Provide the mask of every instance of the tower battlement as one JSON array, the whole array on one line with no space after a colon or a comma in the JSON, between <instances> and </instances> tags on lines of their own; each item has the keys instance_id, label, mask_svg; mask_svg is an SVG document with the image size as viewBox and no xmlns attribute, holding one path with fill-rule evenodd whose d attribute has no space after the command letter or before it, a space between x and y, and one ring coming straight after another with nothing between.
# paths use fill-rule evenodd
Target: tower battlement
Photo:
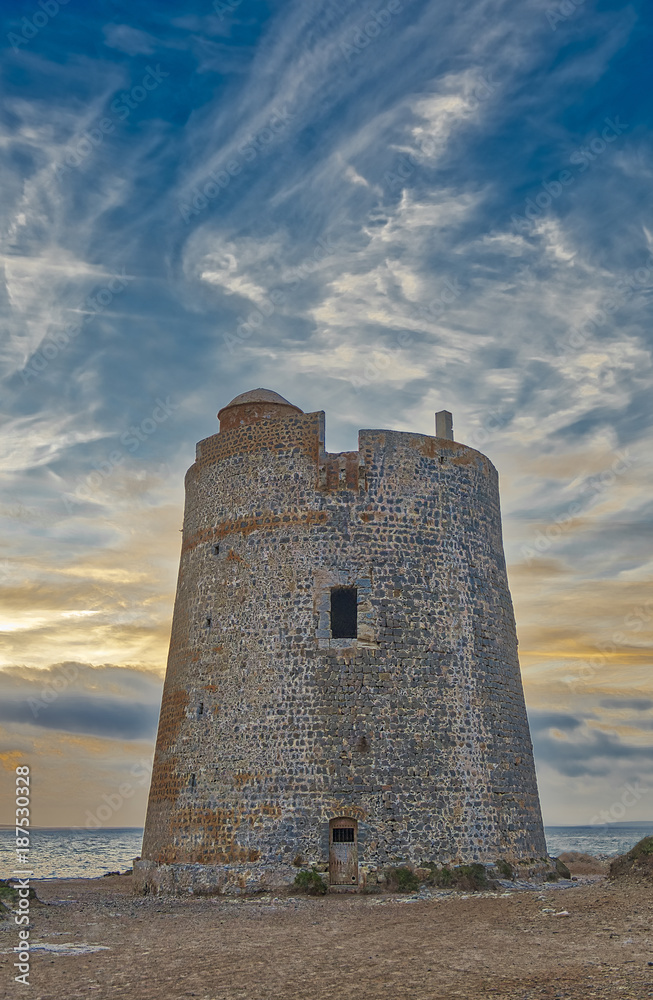
<instances>
[{"instance_id":1,"label":"tower battlement","mask_svg":"<svg viewBox=\"0 0 653 1000\"><path fill-rule=\"evenodd\" d=\"M497 472L484 455L449 438L386 430L360 430L357 452L326 453L323 412L306 413L268 389L240 395L220 411L220 432L201 441L186 480L186 501L179 580L139 878L153 879L156 866L165 866L166 877L243 889L292 880L294 860L323 867L334 884L351 883L387 864L538 858L546 854L503 550ZM450 415L438 424L450 435Z\"/></svg>"}]
</instances>

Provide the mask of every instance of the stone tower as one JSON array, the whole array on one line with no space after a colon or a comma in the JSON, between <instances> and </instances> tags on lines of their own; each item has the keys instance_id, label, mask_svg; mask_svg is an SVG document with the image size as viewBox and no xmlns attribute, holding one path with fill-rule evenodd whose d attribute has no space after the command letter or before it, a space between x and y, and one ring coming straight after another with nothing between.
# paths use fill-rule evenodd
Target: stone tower
<instances>
[{"instance_id":1,"label":"stone tower","mask_svg":"<svg viewBox=\"0 0 653 1000\"><path fill-rule=\"evenodd\" d=\"M450 414L437 414L437 436L382 430L361 430L357 452L325 453L324 412L305 413L274 392L262 388L238 396L219 412L220 432L200 442L186 481L186 502L180 569L141 862L134 877L152 888L215 886L230 892L293 881L298 865L317 864L333 884L357 884L386 864L543 859L546 851L518 659L515 625L504 560L497 472L485 456L453 439Z\"/></svg>"}]
</instances>

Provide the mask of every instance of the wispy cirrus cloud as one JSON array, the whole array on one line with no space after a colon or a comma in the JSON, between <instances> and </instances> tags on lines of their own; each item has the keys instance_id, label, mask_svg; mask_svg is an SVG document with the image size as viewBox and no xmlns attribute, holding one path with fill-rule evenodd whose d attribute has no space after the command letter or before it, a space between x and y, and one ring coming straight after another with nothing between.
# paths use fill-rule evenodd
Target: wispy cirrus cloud
<instances>
[{"instance_id":1,"label":"wispy cirrus cloud","mask_svg":"<svg viewBox=\"0 0 653 1000\"><path fill-rule=\"evenodd\" d=\"M0 117L0 244L5 492L0 577L8 610L6 668L46 669L68 660L162 671L178 558L183 475L196 441L215 430L214 413L238 391L266 383L306 409L326 408L330 449L354 448L358 426L385 426L432 433L434 409L453 409L456 438L485 450L501 472L505 536L531 709L581 720L578 727L556 730L577 746L567 759L550 727L538 729L545 802L575 816L578 802L600 801L602 785L621 782L651 736L643 722L650 689L651 628L643 595L653 569L645 540L650 526L651 328L651 127L644 101L646 13L641 5L599 11L586 6L551 31L545 0L473 0L450 8L420 0L399 4L389 23L365 34L367 12L354 3L307 0L271 4L247 0L222 15L200 1L163 12L139 3L121 17L104 1L80 14L65 6L26 46L5 44L4 109ZM99 674L92 717L98 745L92 769L112 744L128 755L120 732L108 739L114 696L106 674ZM170 395L178 410L132 453L120 441ZM60 726L40 732L70 760L69 725L84 708L75 701ZM129 275L125 288L100 310L88 304L113 276ZM625 123L616 140L588 159L607 118ZM1 39L20 25L24 12L10 3ZM51 353L38 378L24 379L25 365ZM80 334L53 350L66 327L83 320ZM525 227L515 223L530 198L538 209ZM590 663L578 693L564 679ZM552 185L566 169L574 179L559 192Z\"/></svg>"}]
</instances>

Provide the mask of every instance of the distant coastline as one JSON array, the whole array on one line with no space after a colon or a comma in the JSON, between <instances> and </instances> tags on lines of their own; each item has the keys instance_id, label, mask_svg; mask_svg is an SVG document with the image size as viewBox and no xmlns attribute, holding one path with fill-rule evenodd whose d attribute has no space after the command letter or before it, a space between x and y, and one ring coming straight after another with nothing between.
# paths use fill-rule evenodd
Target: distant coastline
<instances>
[{"instance_id":1,"label":"distant coastline","mask_svg":"<svg viewBox=\"0 0 653 1000\"><path fill-rule=\"evenodd\" d=\"M96 878L112 872L129 870L142 852L143 827L102 828L95 830L76 827L32 827L30 842L30 864L34 873L34 879L47 880L62 878ZM653 821L640 820L632 823L622 822L597 826L544 826L548 853L556 857L567 851L575 851L606 859L626 852L647 834L653 833ZM15 868L15 829L4 824L0 829L0 879Z\"/></svg>"}]
</instances>

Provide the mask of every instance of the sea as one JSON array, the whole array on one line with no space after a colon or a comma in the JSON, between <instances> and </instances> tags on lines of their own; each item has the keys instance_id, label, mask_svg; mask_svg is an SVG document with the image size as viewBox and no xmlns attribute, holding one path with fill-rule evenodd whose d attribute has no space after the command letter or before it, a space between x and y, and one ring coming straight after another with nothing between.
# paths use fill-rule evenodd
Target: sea
<instances>
[{"instance_id":1,"label":"sea","mask_svg":"<svg viewBox=\"0 0 653 1000\"><path fill-rule=\"evenodd\" d=\"M123 872L132 867L132 862L141 852L143 829L139 828L101 829L92 831L82 828L68 828L48 829L39 828L31 830L29 861L35 879L99 877L109 872ZM545 830L549 853L556 856L565 851L575 850L597 856L608 857L624 853L645 836L653 834L653 821L647 822L606 824L594 826L548 826ZM0 877L7 878L16 872L15 829L0 829Z\"/></svg>"}]
</instances>

